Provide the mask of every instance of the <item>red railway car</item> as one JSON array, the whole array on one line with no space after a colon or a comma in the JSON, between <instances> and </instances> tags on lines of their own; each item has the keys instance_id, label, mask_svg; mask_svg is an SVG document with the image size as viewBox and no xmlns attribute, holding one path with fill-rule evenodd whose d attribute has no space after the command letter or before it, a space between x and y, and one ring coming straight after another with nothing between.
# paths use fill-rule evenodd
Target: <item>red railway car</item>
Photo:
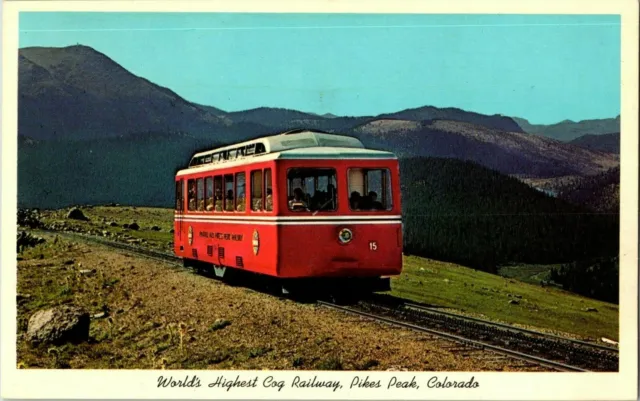
<instances>
[{"instance_id":1,"label":"red railway car","mask_svg":"<svg viewBox=\"0 0 640 401\"><path fill-rule=\"evenodd\" d=\"M174 251L189 266L214 272L220 278L231 272L244 271L277 278L285 292L299 285L303 288L342 288L371 291L389 289L389 276L400 274L402 267L402 230L398 160L393 153L367 149L355 138L307 130L296 130L195 154L186 168L177 172L175 179L176 197L174 227Z\"/></svg>"}]
</instances>

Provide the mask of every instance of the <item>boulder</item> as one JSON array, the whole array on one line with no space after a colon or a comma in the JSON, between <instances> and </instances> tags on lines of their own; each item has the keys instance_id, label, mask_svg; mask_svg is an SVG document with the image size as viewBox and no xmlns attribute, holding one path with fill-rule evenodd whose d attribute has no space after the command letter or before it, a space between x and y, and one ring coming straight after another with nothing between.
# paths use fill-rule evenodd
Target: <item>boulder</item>
<instances>
[{"instance_id":1,"label":"boulder","mask_svg":"<svg viewBox=\"0 0 640 401\"><path fill-rule=\"evenodd\" d=\"M159 226L155 226L155 225L151 227L151 230L154 231L159 231L161 230Z\"/></svg>"},{"instance_id":2,"label":"boulder","mask_svg":"<svg viewBox=\"0 0 640 401\"><path fill-rule=\"evenodd\" d=\"M135 222L134 222L128 225L129 230L130 229L133 230L137 230L141 227Z\"/></svg>"},{"instance_id":3,"label":"boulder","mask_svg":"<svg viewBox=\"0 0 640 401\"><path fill-rule=\"evenodd\" d=\"M117 222L113 221L112 220L109 224L109 226L114 227L118 226Z\"/></svg>"},{"instance_id":4,"label":"boulder","mask_svg":"<svg viewBox=\"0 0 640 401\"><path fill-rule=\"evenodd\" d=\"M69 305L64 305L48 309L38 311L31 316L28 323L28 328L26 336L27 340L34 344L44 343L57 344L62 344L67 342L78 343L88 340L89 334L90 318L89 314L81 308Z\"/></svg>"},{"instance_id":5,"label":"boulder","mask_svg":"<svg viewBox=\"0 0 640 401\"><path fill-rule=\"evenodd\" d=\"M66 217L68 219L82 220L87 221L88 219L80 209L76 207L73 207L68 213Z\"/></svg>"}]
</instances>

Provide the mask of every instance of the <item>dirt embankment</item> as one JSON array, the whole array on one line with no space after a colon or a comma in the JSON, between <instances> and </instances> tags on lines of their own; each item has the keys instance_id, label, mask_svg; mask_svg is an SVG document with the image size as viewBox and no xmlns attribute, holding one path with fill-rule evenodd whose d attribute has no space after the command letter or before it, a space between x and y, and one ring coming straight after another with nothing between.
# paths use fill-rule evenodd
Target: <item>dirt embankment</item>
<instances>
[{"instance_id":1,"label":"dirt embankment","mask_svg":"<svg viewBox=\"0 0 640 401\"><path fill-rule=\"evenodd\" d=\"M469 354L460 345L402 329L394 328L312 305L281 299L242 287L234 287L163 263L126 254L100 246L68 241L51 234L43 234L46 241L20 254L18 264L18 365L28 368L251 369L378 370L396 369L419 370L522 370L503 366L505 362L491 353ZM78 345L68 344L55 347L46 345L32 346L25 340L28 319L35 311L59 304L73 304L87 309L92 316L89 341Z\"/></svg>"}]
</instances>

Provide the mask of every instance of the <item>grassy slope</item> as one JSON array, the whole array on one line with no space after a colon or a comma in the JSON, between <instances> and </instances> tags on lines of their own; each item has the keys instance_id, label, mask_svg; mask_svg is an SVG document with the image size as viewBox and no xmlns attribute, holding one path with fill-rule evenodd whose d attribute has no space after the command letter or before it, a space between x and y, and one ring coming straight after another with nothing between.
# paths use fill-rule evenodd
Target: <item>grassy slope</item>
<instances>
[{"instance_id":1,"label":"grassy slope","mask_svg":"<svg viewBox=\"0 0 640 401\"><path fill-rule=\"evenodd\" d=\"M564 332L594 338L606 337L618 340L618 306L580 296L553 288L533 285L453 264L409 256L404 258L403 274L394 280L392 286L394 295L425 303L457 309L475 315L483 315L489 319ZM595 307L598 312L585 312L586 307ZM519 304L509 304L510 299L517 299ZM516 294L523 298L514 298Z\"/></svg>"},{"instance_id":2,"label":"grassy slope","mask_svg":"<svg viewBox=\"0 0 640 401\"><path fill-rule=\"evenodd\" d=\"M89 221L71 220L65 218L68 210L48 211L42 212L42 221L49 223L64 221L67 225L80 228L85 232L89 230L107 231L114 235L121 234L126 234L135 239L144 239L149 244L157 248L162 248L166 251L170 251L173 247L168 244L173 241L173 235L169 231L173 226L173 210L164 208L138 207L118 207L97 206L90 208L80 208ZM140 226L140 230L131 230L122 228L123 223L130 224L135 221ZM159 227L161 231L154 231L150 229L154 225ZM118 225L113 228L108 224L114 220ZM102 224L102 217L107 221Z\"/></svg>"},{"instance_id":3,"label":"grassy slope","mask_svg":"<svg viewBox=\"0 0 640 401\"><path fill-rule=\"evenodd\" d=\"M405 256L403 274L392 282L393 295L425 303L457 309L473 315L481 315L490 319L574 334L583 337L618 339L618 306L580 296L554 288L530 284L518 280L528 280L531 274L548 270L549 266L520 266L512 266L502 273L515 279L502 277L454 264L413 256ZM82 209L86 216L90 218L89 222L65 220L69 224L89 229L106 230L116 233L122 233L121 223L130 223L135 220L140 226L140 230L125 230L132 237L145 239L151 245L170 251L168 243L173 240L169 231L172 227L173 210L161 208L133 207L96 207ZM44 212L46 222L63 220L66 211L62 210L55 212ZM109 221L117 221L119 227L108 227ZM595 307L597 312L585 312L586 307ZM161 231L148 230L153 225L159 226ZM510 299L518 299L519 304L509 304ZM103 216L107 224L100 223ZM516 294L523 298L514 298Z\"/></svg>"}]
</instances>

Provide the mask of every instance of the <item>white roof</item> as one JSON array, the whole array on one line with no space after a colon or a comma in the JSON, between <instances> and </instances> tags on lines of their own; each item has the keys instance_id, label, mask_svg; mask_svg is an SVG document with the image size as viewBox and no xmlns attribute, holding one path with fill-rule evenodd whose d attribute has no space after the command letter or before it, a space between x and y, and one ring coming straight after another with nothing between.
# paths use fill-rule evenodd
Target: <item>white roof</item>
<instances>
[{"instance_id":1,"label":"white roof","mask_svg":"<svg viewBox=\"0 0 640 401\"><path fill-rule=\"evenodd\" d=\"M243 147L249 145L261 143L265 146L266 153L280 152L285 150L308 147L327 146L350 148L364 148L362 142L356 138L340 135L331 134L308 130L298 130L286 132L281 134L252 140L211 150L195 154L193 158Z\"/></svg>"},{"instance_id":2,"label":"white roof","mask_svg":"<svg viewBox=\"0 0 640 401\"><path fill-rule=\"evenodd\" d=\"M193 165L178 172L177 175L181 175L210 170L215 167L233 167L255 162L280 159L397 159L395 155L390 152L366 149L360 140L356 138L307 130L301 130L257 139L198 153L193 156L192 161L196 158L212 155L253 145L253 152L223 160L215 161L217 156L212 158L212 161ZM264 150L259 153L254 153L256 144L264 145Z\"/></svg>"},{"instance_id":3,"label":"white roof","mask_svg":"<svg viewBox=\"0 0 640 401\"><path fill-rule=\"evenodd\" d=\"M302 148L292 149L280 152L280 153L277 159L301 159L308 158L312 159L316 158L321 159L330 159L334 158L347 159L351 158L378 159L396 159L396 156L390 152L367 149L339 147L309 147L307 148Z\"/></svg>"}]
</instances>

